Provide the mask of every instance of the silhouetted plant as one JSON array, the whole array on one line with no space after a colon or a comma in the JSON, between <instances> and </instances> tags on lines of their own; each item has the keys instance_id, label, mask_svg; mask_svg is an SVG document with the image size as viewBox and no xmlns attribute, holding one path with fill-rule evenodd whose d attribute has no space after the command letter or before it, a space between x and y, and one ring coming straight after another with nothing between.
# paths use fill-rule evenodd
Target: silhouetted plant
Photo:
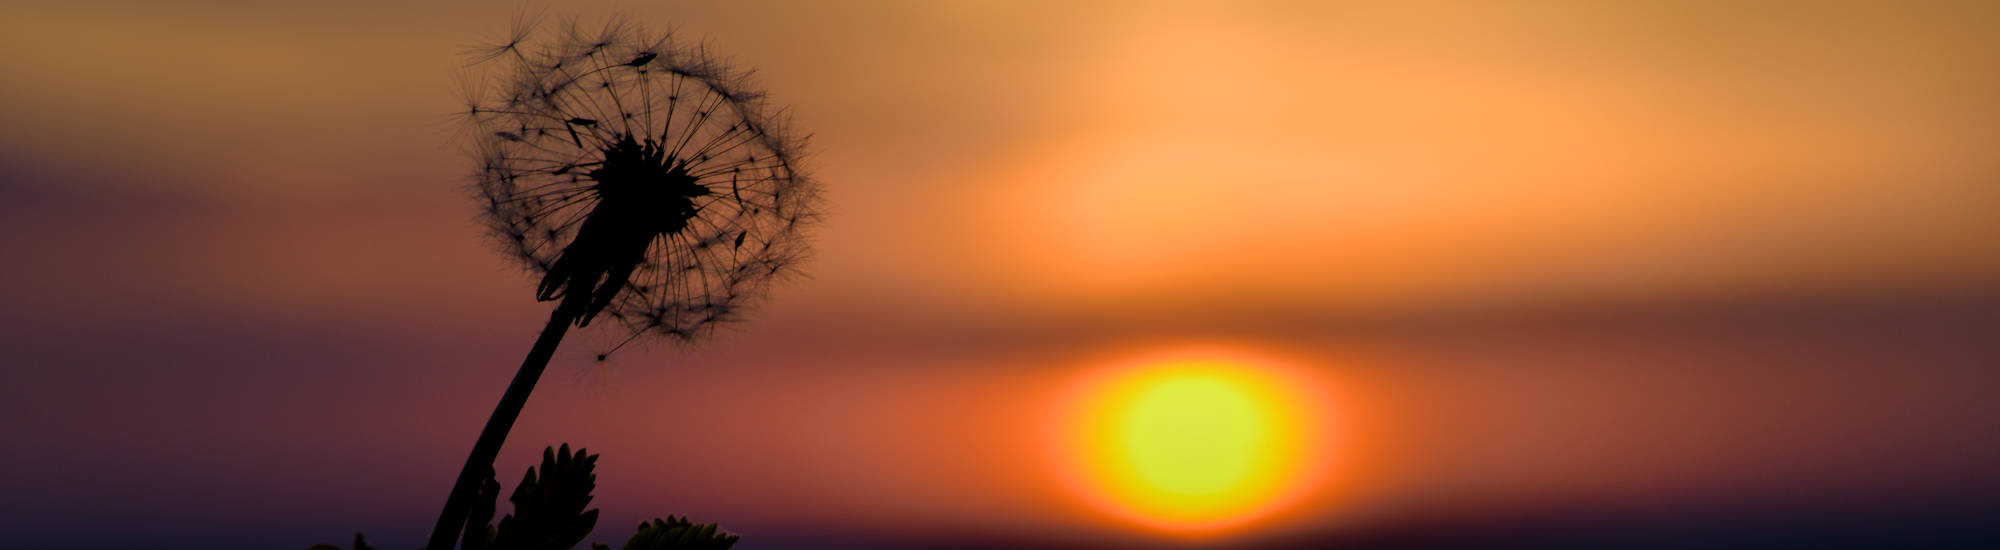
<instances>
[{"instance_id":1,"label":"silhouetted plant","mask_svg":"<svg viewBox=\"0 0 2000 550\"><path fill-rule=\"evenodd\" d=\"M637 532L620 550L726 550L735 544L739 537L719 530L717 524L695 524L684 518L670 516L664 519L657 519L640 525ZM595 544L594 548L609 548Z\"/></svg>"},{"instance_id":2,"label":"silhouetted plant","mask_svg":"<svg viewBox=\"0 0 2000 550\"><path fill-rule=\"evenodd\" d=\"M708 334L719 324L740 319L747 306L760 299L771 282L793 273L806 252L805 231L816 219L817 187L799 166L805 140L788 135L782 115L770 111L742 73L728 68L698 47L683 47L616 18L601 28L587 30L571 22L558 32L537 34L533 22L518 22L506 40L473 52L474 63L489 70L487 78L475 78L464 115L479 160L474 179L486 223L502 248L540 278L536 299L558 302L548 322L476 443L432 532L431 548L449 548L463 526L480 482L570 324L585 327L602 314L630 334L607 353L648 334L684 343Z\"/></svg>"},{"instance_id":3,"label":"silhouetted plant","mask_svg":"<svg viewBox=\"0 0 2000 550\"><path fill-rule=\"evenodd\" d=\"M509 499L515 511L502 519L494 530L495 549L520 548L573 548L589 534L596 524L599 511L588 508L595 485L594 466L597 457L580 449L572 455L566 443L559 452L552 449L545 450L538 479L536 470L532 466ZM466 550L483 550L468 545ZM489 500L485 504L490 509L494 504Z\"/></svg>"},{"instance_id":4,"label":"silhouetted plant","mask_svg":"<svg viewBox=\"0 0 2000 550\"><path fill-rule=\"evenodd\" d=\"M599 510L588 508L595 485L594 467L598 457L580 449L573 452L566 443L560 449L546 448L540 466L530 468L509 499L515 511L500 520L497 526L491 524L501 487L489 469L479 485L477 496L470 509L459 550L569 550L578 546L593 530L599 516ZM727 550L738 540L738 536L720 530L716 523L696 524L684 518L672 515L640 524L635 534L622 546L620 550ZM353 550L376 550L357 532ZM308 550L340 550L336 545L318 544ZM592 550L611 548L600 543L592 543Z\"/></svg>"}]
</instances>

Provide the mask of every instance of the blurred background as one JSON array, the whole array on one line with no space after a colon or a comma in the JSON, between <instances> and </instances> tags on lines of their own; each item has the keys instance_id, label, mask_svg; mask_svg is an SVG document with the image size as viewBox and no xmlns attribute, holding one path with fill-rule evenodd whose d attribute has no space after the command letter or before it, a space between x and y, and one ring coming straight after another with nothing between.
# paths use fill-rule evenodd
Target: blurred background
<instances>
[{"instance_id":1,"label":"blurred background","mask_svg":"<svg viewBox=\"0 0 2000 550\"><path fill-rule=\"evenodd\" d=\"M545 446L567 442L600 452L597 541L618 542L643 518L682 513L744 535L741 548L1144 547L1186 543L1121 521L1078 495L1049 446L1058 396L1083 373L1135 356L1199 344L1270 356L1325 383L1335 459L1299 502L1205 544L1236 547L1639 546L1989 547L2000 542L2000 404L2000 6L1990 2L1628 3L599 2L550 8L594 22L616 11L757 69L758 82L808 132L831 207L807 279L781 288L751 320L694 349L660 345L597 364L588 338L571 339L528 406L497 468L509 490ZM364 532L389 549L419 545L468 447L547 314L524 274L485 244L468 190L471 163L456 140L454 83L466 46L503 35L519 8L498 3L12 2L0 6L0 330L0 545L19 547L299 548Z\"/></svg>"}]
</instances>

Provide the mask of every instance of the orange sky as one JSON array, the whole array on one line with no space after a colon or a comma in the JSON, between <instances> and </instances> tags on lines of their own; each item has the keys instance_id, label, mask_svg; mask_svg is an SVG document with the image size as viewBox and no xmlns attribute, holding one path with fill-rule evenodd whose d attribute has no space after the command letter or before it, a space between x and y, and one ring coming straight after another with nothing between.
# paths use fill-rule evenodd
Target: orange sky
<instances>
[{"instance_id":1,"label":"orange sky","mask_svg":"<svg viewBox=\"0 0 2000 550\"><path fill-rule=\"evenodd\" d=\"M765 84L818 137L819 169L838 198L816 273L830 284L917 293L997 309L1023 300L1099 310L1190 298L1206 307L1396 307L1496 301L1983 286L2000 274L1995 191L1996 63L1987 6L1654 9L1584 3L1530 7L1108 4L1077 8L977 2L814 6L631 6L645 21L668 21L759 70ZM10 122L16 150L79 161L107 148L156 163L159 177L119 185L190 186L237 201L335 200L456 179L461 160L448 154L451 56L457 45L505 27L506 10L457 7L290 8L28 5L9 8L40 21L8 36L3 70L24 76L6 91ZM428 208L462 210L427 194Z\"/></svg>"}]
</instances>

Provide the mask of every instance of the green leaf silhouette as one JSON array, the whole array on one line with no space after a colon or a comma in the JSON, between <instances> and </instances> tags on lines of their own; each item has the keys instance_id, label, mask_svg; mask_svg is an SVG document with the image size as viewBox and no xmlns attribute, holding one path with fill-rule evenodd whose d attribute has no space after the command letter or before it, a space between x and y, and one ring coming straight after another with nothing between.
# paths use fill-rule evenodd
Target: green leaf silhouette
<instances>
[{"instance_id":1,"label":"green leaf silhouette","mask_svg":"<svg viewBox=\"0 0 2000 550\"><path fill-rule=\"evenodd\" d=\"M637 532L620 550L725 550L733 546L739 539L738 535L722 532L716 523L694 524L688 519L670 515L664 519L657 519L640 525Z\"/></svg>"},{"instance_id":2,"label":"green leaf silhouette","mask_svg":"<svg viewBox=\"0 0 2000 550\"><path fill-rule=\"evenodd\" d=\"M594 529L599 511L587 508L592 499L591 493L595 487L594 465L598 457L580 449L572 453L565 443L560 449L545 449L538 478L536 467L530 468L509 499L515 511L499 521L491 550L569 550L576 547Z\"/></svg>"}]
</instances>

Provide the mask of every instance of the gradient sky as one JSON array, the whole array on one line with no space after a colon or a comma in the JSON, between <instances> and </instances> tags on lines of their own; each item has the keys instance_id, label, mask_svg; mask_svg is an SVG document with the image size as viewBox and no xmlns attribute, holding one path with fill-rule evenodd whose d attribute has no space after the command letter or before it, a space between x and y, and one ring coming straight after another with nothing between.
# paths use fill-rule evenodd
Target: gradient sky
<instances>
[{"instance_id":1,"label":"gradient sky","mask_svg":"<svg viewBox=\"0 0 2000 550\"><path fill-rule=\"evenodd\" d=\"M758 69L758 81L807 133L831 208L806 279L779 289L751 321L693 349L659 345L597 366L590 333L569 341L511 436L499 469L510 487L543 446L567 441L601 453L598 540L620 541L638 520L671 513L720 522L754 548L1162 545L1161 538L1088 504L1047 448L1064 391L1104 366L1172 350L1211 349L1264 357L1323 383L1337 451L1304 499L1220 545L1479 544L1501 541L1772 540L1886 545L2000 540L1988 499L2000 486L2000 215L2000 9L1991 3L1394 3L622 3L562 4L589 20L617 10ZM0 185L0 441L0 546L298 548L364 531L391 549L417 545L471 441L547 313L524 276L482 240L451 112L463 48L505 31L515 8L487 3L25 2L0 5Z\"/></svg>"}]
</instances>

